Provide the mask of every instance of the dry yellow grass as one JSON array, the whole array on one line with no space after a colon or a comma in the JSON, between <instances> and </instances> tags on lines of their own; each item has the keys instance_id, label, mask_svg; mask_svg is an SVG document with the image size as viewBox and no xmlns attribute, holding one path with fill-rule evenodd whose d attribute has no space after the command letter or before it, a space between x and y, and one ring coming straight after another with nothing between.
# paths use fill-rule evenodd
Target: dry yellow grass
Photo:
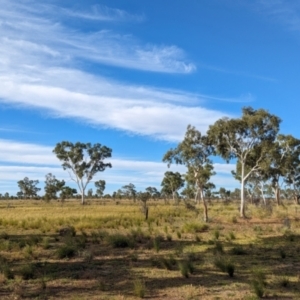
<instances>
[{"instance_id":1,"label":"dry yellow grass","mask_svg":"<svg viewBox=\"0 0 300 300\"><path fill-rule=\"evenodd\" d=\"M300 299L299 283L300 221L296 207L292 204L281 207L274 206L272 212L249 205L247 209L248 219L243 220L238 217L238 203L211 203L209 211L210 222L206 225L201 221L202 211L200 206L194 211L188 210L182 205L177 206L154 202L150 203L149 220L145 221L138 205L126 200L118 205L114 202L93 202L89 205L82 206L76 201L68 201L63 206L58 202L25 201L10 201L10 207L4 200L0 204L0 299L27 298L46 299L136 299L144 294L149 299L256 299L253 283L257 269L265 275L267 285L263 287L263 294L269 298L286 299ZM233 278L216 266L216 257L223 263L231 263L234 267L234 274ZM59 236L59 229L72 225L76 231L76 236ZM188 270L182 269L186 265Z\"/></svg>"}]
</instances>

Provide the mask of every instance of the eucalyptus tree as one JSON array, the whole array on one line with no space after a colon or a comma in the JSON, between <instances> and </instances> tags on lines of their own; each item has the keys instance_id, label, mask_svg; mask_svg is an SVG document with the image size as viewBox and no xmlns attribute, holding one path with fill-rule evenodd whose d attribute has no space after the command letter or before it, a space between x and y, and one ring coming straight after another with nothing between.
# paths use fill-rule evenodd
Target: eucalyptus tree
<instances>
[{"instance_id":1,"label":"eucalyptus tree","mask_svg":"<svg viewBox=\"0 0 300 300\"><path fill-rule=\"evenodd\" d=\"M181 174L178 172L167 171L166 173L165 171L164 177L161 184L162 188L162 193L168 194L171 195L175 203L178 199L177 200L178 194L177 196L179 190L184 186L184 179L183 179Z\"/></svg>"},{"instance_id":2,"label":"eucalyptus tree","mask_svg":"<svg viewBox=\"0 0 300 300\"><path fill-rule=\"evenodd\" d=\"M104 171L107 168L111 168L111 163L104 162L105 159L111 157L112 150L109 148L98 143L93 145L90 143L82 143L78 142L74 144L68 141L64 141L57 144L53 151L56 155L59 160L62 161L62 165L63 169L68 171L71 179L76 182L81 194L81 203L85 205L85 191L88 184L92 180L96 173Z\"/></svg>"},{"instance_id":3,"label":"eucalyptus tree","mask_svg":"<svg viewBox=\"0 0 300 300\"><path fill-rule=\"evenodd\" d=\"M270 185L274 194L276 203L279 205L281 204L281 199L280 195L281 187L284 182L289 185L292 185L298 181L300 159L299 161L300 149L300 140L295 138L290 135L284 135L280 134L270 148L262 164L262 168L259 172L261 176L263 181L267 181Z\"/></svg>"},{"instance_id":4,"label":"eucalyptus tree","mask_svg":"<svg viewBox=\"0 0 300 300\"><path fill-rule=\"evenodd\" d=\"M224 118L220 119L210 126L208 131L208 135L213 144L215 145L217 153L228 162L232 159L236 159L241 167L240 177L241 187L241 195L240 216L245 218L245 183L251 174L261 168L261 164L265 158L278 133L281 120L276 116L263 109L254 110L252 107L244 107L242 110L242 118Z\"/></svg>"},{"instance_id":5,"label":"eucalyptus tree","mask_svg":"<svg viewBox=\"0 0 300 300\"><path fill-rule=\"evenodd\" d=\"M168 163L168 167L172 163L181 164L186 166L188 170L187 169L186 179L188 183L195 186L196 191L195 194L196 202L200 194L204 209L204 221L207 222L208 220L208 211L204 191L209 187L210 183L209 181L212 175L214 175L212 162L209 157L214 153L214 149L207 136L203 135L191 125L188 125L186 133L184 138L182 142L178 144L176 148L170 150L163 156L163 161Z\"/></svg>"},{"instance_id":6,"label":"eucalyptus tree","mask_svg":"<svg viewBox=\"0 0 300 300\"><path fill-rule=\"evenodd\" d=\"M153 199L159 199L160 197L160 192L154 187L148 186L150 187L148 187L145 189L147 193L148 192L150 194L150 198Z\"/></svg>"},{"instance_id":7,"label":"eucalyptus tree","mask_svg":"<svg viewBox=\"0 0 300 300\"><path fill-rule=\"evenodd\" d=\"M145 221L146 220L148 219L148 215L149 209L147 203L150 198L151 200L151 194L147 191L143 192L138 192L136 195L136 196L140 202L141 206L141 210L145 217Z\"/></svg>"},{"instance_id":8,"label":"eucalyptus tree","mask_svg":"<svg viewBox=\"0 0 300 300\"><path fill-rule=\"evenodd\" d=\"M97 196L102 198L103 196L106 185L106 184L105 180L97 180L99 181L95 181L94 184L96 188L96 192Z\"/></svg>"},{"instance_id":9,"label":"eucalyptus tree","mask_svg":"<svg viewBox=\"0 0 300 300\"><path fill-rule=\"evenodd\" d=\"M285 136L280 136L281 145L285 152L284 176L284 181L286 185L290 187L293 192L294 199L296 204L300 204L299 200L300 190L300 140L290 135Z\"/></svg>"},{"instance_id":10,"label":"eucalyptus tree","mask_svg":"<svg viewBox=\"0 0 300 300\"><path fill-rule=\"evenodd\" d=\"M20 191L25 199L28 198L32 198L37 197L37 191L38 193L41 189L36 186L39 184L39 180L31 180L27 177L24 178L24 179L17 182L18 185L20 189Z\"/></svg>"},{"instance_id":11,"label":"eucalyptus tree","mask_svg":"<svg viewBox=\"0 0 300 300\"><path fill-rule=\"evenodd\" d=\"M45 198L46 200L57 199L57 193L61 191L65 184L65 181L63 180L59 181L61 180L56 179L56 178L52 173L48 173L46 176L44 191L45 189Z\"/></svg>"},{"instance_id":12,"label":"eucalyptus tree","mask_svg":"<svg viewBox=\"0 0 300 300\"><path fill-rule=\"evenodd\" d=\"M122 187L122 192L124 196L130 199L133 199L134 203L136 201L136 197L137 193L135 185L131 183L129 183L129 184Z\"/></svg>"},{"instance_id":13,"label":"eucalyptus tree","mask_svg":"<svg viewBox=\"0 0 300 300\"><path fill-rule=\"evenodd\" d=\"M63 202L65 199L69 199L73 198L77 194L77 190L68 186L63 186L61 190L60 197Z\"/></svg>"}]
</instances>

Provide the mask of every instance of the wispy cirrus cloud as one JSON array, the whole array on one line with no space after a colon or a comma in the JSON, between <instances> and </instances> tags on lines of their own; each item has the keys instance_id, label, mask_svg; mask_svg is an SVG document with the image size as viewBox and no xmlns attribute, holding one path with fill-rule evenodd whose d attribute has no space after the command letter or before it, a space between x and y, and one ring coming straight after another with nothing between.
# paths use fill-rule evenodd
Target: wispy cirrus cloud
<instances>
[{"instance_id":1,"label":"wispy cirrus cloud","mask_svg":"<svg viewBox=\"0 0 300 300\"><path fill-rule=\"evenodd\" d=\"M241 71L231 70L214 66L205 64L201 64L200 66L205 69L217 72L229 74L233 75L246 77L264 81L275 82L278 80L272 77L261 75L253 74ZM251 101L254 99L249 98L249 101Z\"/></svg>"},{"instance_id":2,"label":"wispy cirrus cloud","mask_svg":"<svg viewBox=\"0 0 300 300\"><path fill-rule=\"evenodd\" d=\"M129 133L148 136L155 139L171 141L177 141L181 140L188 124L192 124L204 133L208 126L223 116L231 116L220 111L205 108L204 103L209 99L234 102L247 102L252 99L251 95L234 98L214 97L207 95L199 95L177 90L160 89L153 87L123 83L94 74L90 71L83 71L81 67L86 61L90 61L148 71L178 73L190 73L195 66L184 61L184 52L176 46L140 45L133 37L120 35L104 29L91 33L76 31L60 22L53 20L62 18L59 13L54 16L55 7L49 5L47 1L39 2L36 6L32 5L32 0L23 0L16 2L5 0L0 0L0 102L22 108L33 108L49 113L52 117L75 118L100 127L106 127L125 131Z\"/></svg>"},{"instance_id":3,"label":"wispy cirrus cloud","mask_svg":"<svg viewBox=\"0 0 300 300\"><path fill-rule=\"evenodd\" d=\"M270 16L274 20L283 24L290 30L295 31L300 31L300 5L299 1L291 1L275 0L271 1L265 0L258 0L258 4L260 5L260 10Z\"/></svg>"},{"instance_id":4,"label":"wispy cirrus cloud","mask_svg":"<svg viewBox=\"0 0 300 300\"><path fill-rule=\"evenodd\" d=\"M94 5L86 9L85 6L80 8L82 9L73 10L65 8L60 11L66 15L75 18L79 18L94 21L119 22L132 21L141 22L145 20L145 15L137 15L131 14L126 11L120 9L112 8L106 6L98 5Z\"/></svg>"},{"instance_id":5,"label":"wispy cirrus cloud","mask_svg":"<svg viewBox=\"0 0 300 300\"><path fill-rule=\"evenodd\" d=\"M100 21L101 19L114 21L122 19L128 19L130 15L121 10L98 6L92 8L93 13L79 12L73 9L50 5L47 1L38 3L28 0L15 1L1 0L0 17L0 46L2 51L13 56L23 54L23 64L30 63L35 56L38 61L47 57L49 63L58 65L75 63L82 59L98 63L133 69L156 72L175 73L189 73L195 70L195 66L191 63L185 61L184 51L173 45L166 46L143 44L130 35L123 35L107 30L104 26L96 31L86 32L64 23L66 14L85 18L89 17ZM4 60L8 60L4 55Z\"/></svg>"}]
</instances>

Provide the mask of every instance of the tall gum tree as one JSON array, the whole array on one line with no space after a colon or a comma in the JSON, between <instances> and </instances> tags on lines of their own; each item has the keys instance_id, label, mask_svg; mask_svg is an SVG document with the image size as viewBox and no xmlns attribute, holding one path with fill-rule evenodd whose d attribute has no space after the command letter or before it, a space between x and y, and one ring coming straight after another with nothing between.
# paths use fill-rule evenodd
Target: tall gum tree
<instances>
[{"instance_id":1,"label":"tall gum tree","mask_svg":"<svg viewBox=\"0 0 300 300\"><path fill-rule=\"evenodd\" d=\"M107 167L111 168L111 163L104 162L105 159L111 157L112 150L109 148L98 143L93 145L90 143L82 143L78 142L74 144L68 141L64 141L57 144L53 151L56 155L58 159L62 162L63 169L68 171L71 179L76 182L81 194L81 204L84 205L85 203L85 192L86 188L89 183L93 178L96 173L104 171Z\"/></svg>"},{"instance_id":2,"label":"tall gum tree","mask_svg":"<svg viewBox=\"0 0 300 300\"><path fill-rule=\"evenodd\" d=\"M175 202L179 199L177 199L177 194L178 190L182 188L184 185L184 180L179 172L175 172L167 171L166 173L165 171L164 177L161 184L163 193L170 194L172 194L173 201Z\"/></svg>"},{"instance_id":3,"label":"tall gum tree","mask_svg":"<svg viewBox=\"0 0 300 300\"><path fill-rule=\"evenodd\" d=\"M197 197L199 194L202 201L204 210L204 221L207 222L208 220L208 210L206 201L204 196L204 192L207 187L209 187L209 181L211 176L214 175L212 162L209 158L214 152L214 148L207 137L203 135L191 125L188 125L186 133L184 138L182 142L174 149L170 149L164 156L163 161L168 163L168 167L172 163L181 164L186 166L188 170L187 173L186 178L189 183L194 185L196 189L196 193L195 197Z\"/></svg>"},{"instance_id":4,"label":"tall gum tree","mask_svg":"<svg viewBox=\"0 0 300 300\"><path fill-rule=\"evenodd\" d=\"M244 107L242 110L242 117L234 119L226 118L222 118L209 127L208 134L209 138L215 146L217 153L228 162L232 159L236 159L241 165L241 173L240 177L241 187L241 195L240 216L245 218L245 182L251 174L261 168L261 163L268 152L269 147L275 140L278 133L281 120L276 116L263 109L256 110L250 107Z\"/></svg>"}]
</instances>

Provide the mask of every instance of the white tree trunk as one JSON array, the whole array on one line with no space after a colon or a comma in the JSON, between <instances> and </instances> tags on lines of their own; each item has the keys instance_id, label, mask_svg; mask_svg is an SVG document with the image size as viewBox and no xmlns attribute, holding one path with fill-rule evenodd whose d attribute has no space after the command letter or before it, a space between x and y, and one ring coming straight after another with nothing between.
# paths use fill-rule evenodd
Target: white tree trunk
<instances>
[{"instance_id":1,"label":"white tree trunk","mask_svg":"<svg viewBox=\"0 0 300 300\"><path fill-rule=\"evenodd\" d=\"M244 174L245 164L244 162L241 162L241 198L240 213L240 217L245 218L245 187L245 178Z\"/></svg>"}]
</instances>

